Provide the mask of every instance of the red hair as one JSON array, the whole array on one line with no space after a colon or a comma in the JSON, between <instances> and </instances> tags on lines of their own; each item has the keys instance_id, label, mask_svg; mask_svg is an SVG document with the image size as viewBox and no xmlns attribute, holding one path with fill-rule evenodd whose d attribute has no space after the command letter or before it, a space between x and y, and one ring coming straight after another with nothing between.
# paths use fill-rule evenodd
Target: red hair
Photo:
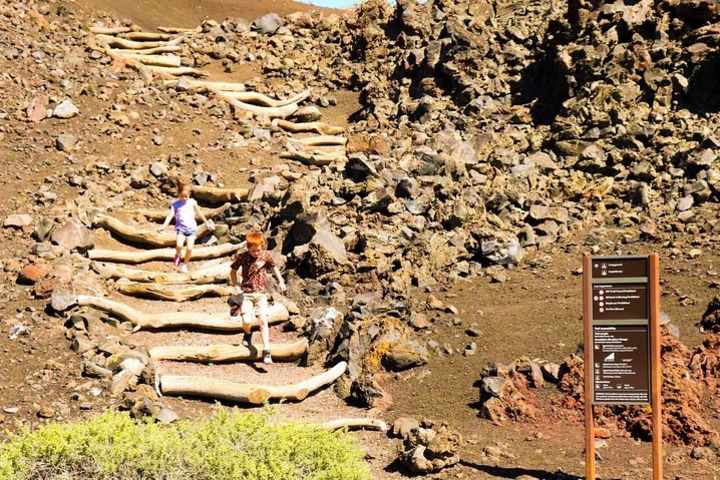
<instances>
[{"instance_id":1,"label":"red hair","mask_svg":"<svg viewBox=\"0 0 720 480\"><path fill-rule=\"evenodd\" d=\"M252 246L256 246L265 247L265 241L261 233L255 232L249 232L246 237L246 245L248 248Z\"/></svg>"}]
</instances>

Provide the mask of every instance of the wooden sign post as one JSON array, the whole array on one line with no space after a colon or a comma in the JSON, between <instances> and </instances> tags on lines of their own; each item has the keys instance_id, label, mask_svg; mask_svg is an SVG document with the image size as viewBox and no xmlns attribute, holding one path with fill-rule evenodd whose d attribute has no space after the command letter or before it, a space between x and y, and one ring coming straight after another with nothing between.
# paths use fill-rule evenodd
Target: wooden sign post
<instances>
[{"instance_id":1,"label":"wooden sign post","mask_svg":"<svg viewBox=\"0 0 720 480\"><path fill-rule=\"evenodd\" d=\"M594 405L639 404L650 404L652 409L652 450L653 480L662 480L662 426L661 393L662 379L660 349L659 263L658 256L654 254L647 256L592 257L585 254L583 261L583 296L585 391L585 438L586 480L596 480Z\"/></svg>"}]
</instances>

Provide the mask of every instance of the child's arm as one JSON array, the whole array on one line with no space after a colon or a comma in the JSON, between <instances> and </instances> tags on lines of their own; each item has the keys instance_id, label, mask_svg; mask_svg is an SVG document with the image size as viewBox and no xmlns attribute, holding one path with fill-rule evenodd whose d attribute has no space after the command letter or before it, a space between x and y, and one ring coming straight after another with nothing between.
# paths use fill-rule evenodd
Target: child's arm
<instances>
[{"instance_id":1,"label":"child's arm","mask_svg":"<svg viewBox=\"0 0 720 480\"><path fill-rule=\"evenodd\" d=\"M174 209L171 207L167 216L162 226L160 227L159 227L158 231L161 232L169 225L174 215Z\"/></svg>"},{"instance_id":2,"label":"child's arm","mask_svg":"<svg viewBox=\"0 0 720 480\"><path fill-rule=\"evenodd\" d=\"M234 269L231 268L230 275L230 281L231 285L234 289L235 293L236 294L240 293L237 278L238 270ZM242 267L240 267L239 271L242 271Z\"/></svg>"},{"instance_id":3,"label":"child's arm","mask_svg":"<svg viewBox=\"0 0 720 480\"><path fill-rule=\"evenodd\" d=\"M214 228L214 224L207 219L200 208L196 203L194 207L195 212L202 220L209 230L213 230Z\"/></svg>"},{"instance_id":4,"label":"child's arm","mask_svg":"<svg viewBox=\"0 0 720 480\"><path fill-rule=\"evenodd\" d=\"M283 293L287 291L287 289L284 280L278 267L274 265L273 270L273 272L278 282L278 286L282 294Z\"/></svg>"}]
</instances>

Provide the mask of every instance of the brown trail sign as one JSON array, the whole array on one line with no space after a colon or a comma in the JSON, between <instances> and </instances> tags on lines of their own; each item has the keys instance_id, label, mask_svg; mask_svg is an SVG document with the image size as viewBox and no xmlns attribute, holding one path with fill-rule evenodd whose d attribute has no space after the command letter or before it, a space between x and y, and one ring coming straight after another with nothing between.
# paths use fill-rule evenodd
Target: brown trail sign
<instances>
[{"instance_id":1,"label":"brown trail sign","mask_svg":"<svg viewBox=\"0 0 720 480\"><path fill-rule=\"evenodd\" d=\"M656 254L647 256L592 257L585 254L583 261L583 311L584 327L586 479L595 480L595 427L593 405L638 404L652 404L653 444L653 480L662 480L662 441L661 378L659 316L659 262Z\"/></svg>"}]
</instances>

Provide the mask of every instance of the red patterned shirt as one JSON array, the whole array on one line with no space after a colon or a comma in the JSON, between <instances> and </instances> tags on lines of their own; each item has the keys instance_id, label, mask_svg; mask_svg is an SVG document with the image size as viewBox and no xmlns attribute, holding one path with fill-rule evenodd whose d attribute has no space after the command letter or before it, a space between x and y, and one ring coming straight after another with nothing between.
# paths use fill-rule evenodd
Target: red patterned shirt
<instances>
[{"instance_id":1,"label":"red patterned shirt","mask_svg":"<svg viewBox=\"0 0 720 480\"><path fill-rule=\"evenodd\" d=\"M241 288L244 293L265 292L267 288L267 270L271 269L275 266L275 262L272 256L267 250L263 250L259 254L257 258L252 257L248 252L240 253L234 260L230 268L236 271L241 268L242 277Z\"/></svg>"}]
</instances>

